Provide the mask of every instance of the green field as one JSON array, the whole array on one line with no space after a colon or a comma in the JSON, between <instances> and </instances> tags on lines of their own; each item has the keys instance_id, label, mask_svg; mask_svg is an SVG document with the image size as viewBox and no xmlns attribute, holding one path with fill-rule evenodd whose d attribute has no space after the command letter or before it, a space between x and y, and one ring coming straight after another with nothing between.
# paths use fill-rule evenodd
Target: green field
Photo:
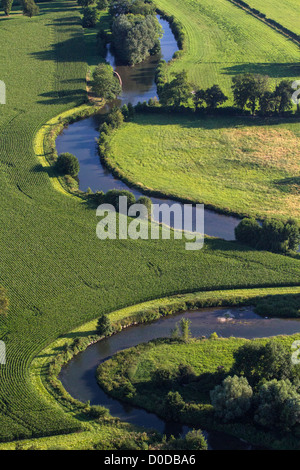
<instances>
[{"instance_id":1,"label":"green field","mask_svg":"<svg viewBox=\"0 0 300 470\"><path fill-rule=\"evenodd\" d=\"M51 183L51 171L40 163L44 153L36 155L34 151L34 140L39 129L52 118L65 111L81 104L86 99L85 86L88 53L76 2L40 3L41 14L31 19L24 17L17 11L7 19L0 15L0 78L7 84L7 105L1 106L0 123L0 191L1 205L0 284L7 289L10 302L8 317L0 317L0 338L5 341L7 348L7 365L0 365L0 440L7 441L35 436L69 433L68 445L74 448L75 431L85 429L87 442L100 440L102 426L103 440L109 445L114 436L126 433L132 428L109 421L105 424L86 423L42 391L30 366L35 357L48 345L67 332L97 317L100 312L109 312L145 301L183 292L275 286L292 286L300 284L300 265L298 260L274 254L254 251L236 244L217 240L207 240L204 249L199 252L186 252L182 241L112 241L99 241L95 233L97 220L93 209L80 199L56 190ZM294 45L287 44L287 60L293 63ZM272 53L272 61L284 54L280 47ZM79 435L78 447L85 447L84 438ZM52 438L53 445L61 445L61 438ZM274 36L275 45L281 45L281 36ZM279 66L278 73L287 68ZM188 53L185 60L192 60Z\"/></svg>"},{"instance_id":2,"label":"green field","mask_svg":"<svg viewBox=\"0 0 300 470\"><path fill-rule=\"evenodd\" d=\"M187 70L190 79L197 87L206 88L217 83L227 95L231 97L231 77L239 73L249 72L269 75L275 83L284 78L295 79L299 78L299 48L294 44L268 26L232 4L227 0L217 0L213 2L209 0L171 0L157 0L157 5L168 13L175 16L183 25L186 36L185 52L182 58L173 62L168 73ZM284 8L279 8L286 14ZM227 103L232 103L232 98Z\"/></svg>"},{"instance_id":3,"label":"green field","mask_svg":"<svg viewBox=\"0 0 300 470\"><path fill-rule=\"evenodd\" d=\"M270 120L268 125L266 120L238 118L201 118L176 115L146 115L138 114L133 122L127 123L112 135L109 164L117 168L129 180L163 193L212 205L221 209L241 214L248 214L258 217L276 217L287 218L292 216L300 220L300 193L299 178L295 177L300 172L300 124L295 121L282 121Z\"/></svg>"},{"instance_id":4,"label":"green field","mask_svg":"<svg viewBox=\"0 0 300 470\"><path fill-rule=\"evenodd\" d=\"M300 24L299 20L300 14L300 3L296 0L247 0L247 2L251 7L256 9L265 14L267 17L276 21L293 32L299 35L300 33Z\"/></svg>"}]
</instances>

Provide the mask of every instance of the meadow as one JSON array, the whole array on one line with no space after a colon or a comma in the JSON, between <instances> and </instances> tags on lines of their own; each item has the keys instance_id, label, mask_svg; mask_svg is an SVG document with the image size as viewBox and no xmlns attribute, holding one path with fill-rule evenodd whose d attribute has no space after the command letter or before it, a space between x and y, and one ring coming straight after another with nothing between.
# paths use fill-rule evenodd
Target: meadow
<instances>
[{"instance_id":1,"label":"meadow","mask_svg":"<svg viewBox=\"0 0 300 470\"><path fill-rule=\"evenodd\" d=\"M52 186L53 176L51 170L40 163L46 157L44 148L36 155L35 137L40 128L54 117L86 102L87 49L76 2L40 3L41 15L30 19L25 17L16 9L9 19L0 15L0 78L7 84L7 105L1 106L0 125L0 197L1 205L0 284L6 288L10 302L8 315L0 317L0 339L5 341L7 348L7 364L0 366L0 441L69 434L67 444L74 448L77 434L79 447L86 447L83 436L74 432L87 431L86 440L99 441L99 425L84 423L52 397L47 398L30 365L46 346L71 330L96 318L102 312L107 313L145 301L180 293L240 288L296 286L300 284L300 265L299 260L263 252L256 252L238 244L208 239L200 252L186 252L182 241L165 241L98 240L95 233L97 221L94 210L83 201ZM133 431L130 427L109 421L102 426L103 439L109 447L114 436ZM61 446L63 439L52 437L50 441ZM289 45L288 50L292 61L294 49Z\"/></svg>"},{"instance_id":2,"label":"meadow","mask_svg":"<svg viewBox=\"0 0 300 470\"><path fill-rule=\"evenodd\" d=\"M296 175L300 172L300 125L296 120L256 119L237 117L201 117L176 115L137 114L132 122L125 124L114 133L110 141L111 149L107 159L110 165L131 182L138 182L140 187L144 187L170 195L211 205L225 211L262 218L269 217L288 218L292 216L300 221L300 206L299 179Z\"/></svg>"},{"instance_id":3,"label":"meadow","mask_svg":"<svg viewBox=\"0 0 300 470\"><path fill-rule=\"evenodd\" d=\"M175 0L171 2L167 0L157 0L156 4L170 15L174 15L182 24L186 36L184 53L180 59L174 61L169 68L169 78L171 73L186 70L191 82L195 84L195 88L207 88L217 83L229 98L228 105L232 104L231 85L231 77L240 73L258 73L264 75L269 75L274 83L286 78L296 80L299 76L299 47L275 31L267 25L248 14L227 0L218 0L213 3L209 0ZM284 16L289 17L290 12L280 6L280 10Z\"/></svg>"},{"instance_id":4,"label":"meadow","mask_svg":"<svg viewBox=\"0 0 300 470\"><path fill-rule=\"evenodd\" d=\"M300 8L300 4L295 0L248 0L247 2L251 7L256 9L263 13L268 17L276 21L297 34L300 35L300 26L299 22Z\"/></svg>"}]
</instances>

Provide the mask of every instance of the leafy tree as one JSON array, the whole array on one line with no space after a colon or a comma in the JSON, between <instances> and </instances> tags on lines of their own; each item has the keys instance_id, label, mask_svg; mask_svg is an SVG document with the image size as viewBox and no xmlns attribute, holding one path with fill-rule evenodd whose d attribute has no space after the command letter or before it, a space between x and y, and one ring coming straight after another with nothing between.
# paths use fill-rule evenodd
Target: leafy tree
<instances>
[{"instance_id":1,"label":"leafy tree","mask_svg":"<svg viewBox=\"0 0 300 470\"><path fill-rule=\"evenodd\" d=\"M298 250L300 243L300 227L297 221L291 218L290 217L285 224L285 229L284 227L285 233L285 237L288 241L288 249L292 251L294 251Z\"/></svg>"},{"instance_id":2,"label":"leafy tree","mask_svg":"<svg viewBox=\"0 0 300 470\"><path fill-rule=\"evenodd\" d=\"M238 241L249 245L255 247L259 241L261 236L261 227L259 223L253 218L244 218L238 225L235 229L235 236Z\"/></svg>"},{"instance_id":3,"label":"leafy tree","mask_svg":"<svg viewBox=\"0 0 300 470\"><path fill-rule=\"evenodd\" d=\"M191 333L190 328L191 322L189 319L183 318L182 318L179 323L179 325L181 332L181 337L183 341L188 342L191 336Z\"/></svg>"},{"instance_id":4,"label":"leafy tree","mask_svg":"<svg viewBox=\"0 0 300 470\"><path fill-rule=\"evenodd\" d=\"M108 0L98 0L96 6L98 10L102 10L106 9L109 5L109 4Z\"/></svg>"},{"instance_id":5,"label":"leafy tree","mask_svg":"<svg viewBox=\"0 0 300 470\"><path fill-rule=\"evenodd\" d=\"M193 95L193 100L196 108L202 108L205 102L205 90L202 89L198 89Z\"/></svg>"},{"instance_id":6,"label":"leafy tree","mask_svg":"<svg viewBox=\"0 0 300 470\"><path fill-rule=\"evenodd\" d=\"M188 432L185 437L174 438L172 435L169 440L164 444L163 443L162 449L167 450L207 450L207 443L205 438L201 430L196 430L192 429L194 430Z\"/></svg>"},{"instance_id":7,"label":"leafy tree","mask_svg":"<svg viewBox=\"0 0 300 470\"><path fill-rule=\"evenodd\" d=\"M77 0L78 5L84 8L85 7L87 7L93 4L94 2L94 0Z\"/></svg>"},{"instance_id":8,"label":"leafy tree","mask_svg":"<svg viewBox=\"0 0 300 470\"><path fill-rule=\"evenodd\" d=\"M292 82L287 80L284 80L279 83L280 84L276 87L274 95L278 102L277 109L280 113L282 113L291 109L292 107L292 102L291 98L292 94Z\"/></svg>"},{"instance_id":9,"label":"leafy tree","mask_svg":"<svg viewBox=\"0 0 300 470\"><path fill-rule=\"evenodd\" d=\"M297 368L292 364L290 351L282 344L276 341L270 340L264 345L254 342L241 346L234 354L235 362L232 371L232 373L244 376L252 386L256 386L261 380L270 380L275 379L279 380L284 379L292 379L297 373Z\"/></svg>"},{"instance_id":10,"label":"leafy tree","mask_svg":"<svg viewBox=\"0 0 300 470\"><path fill-rule=\"evenodd\" d=\"M93 77L92 86L94 92L99 96L109 100L116 98L121 92L121 86L118 79L114 75L113 69L110 65L101 63L97 66L93 73Z\"/></svg>"},{"instance_id":11,"label":"leafy tree","mask_svg":"<svg viewBox=\"0 0 300 470\"><path fill-rule=\"evenodd\" d=\"M208 108L211 110L217 109L216 108L221 105L228 100L228 98L222 91L218 85L213 85L212 87L207 89L204 94L204 99Z\"/></svg>"},{"instance_id":12,"label":"leafy tree","mask_svg":"<svg viewBox=\"0 0 300 470\"><path fill-rule=\"evenodd\" d=\"M109 318L106 314L103 313L99 318L97 324L97 331L98 335L103 336L108 336L112 334L113 332L113 330L110 319Z\"/></svg>"},{"instance_id":13,"label":"leafy tree","mask_svg":"<svg viewBox=\"0 0 300 470\"><path fill-rule=\"evenodd\" d=\"M177 107L183 104L187 104L189 100L192 96L192 85L188 81L187 76L187 72L183 71L175 74L175 78L170 82L165 84L162 88L159 97L162 105L173 106Z\"/></svg>"},{"instance_id":14,"label":"leafy tree","mask_svg":"<svg viewBox=\"0 0 300 470\"><path fill-rule=\"evenodd\" d=\"M252 114L255 114L259 98L268 90L269 82L269 77L256 74L242 74L235 76L232 80L232 87L234 98L234 104L243 110L247 108L251 110Z\"/></svg>"},{"instance_id":15,"label":"leafy tree","mask_svg":"<svg viewBox=\"0 0 300 470\"><path fill-rule=\"evenodd\" d=\"M289 380L277 380L275 379L261 385L258 395L256 399L257 407L255 413L254 420L262 426L273 429L275 427L286 428L290 428L300 423L300 396L297 390Z\"/></svg>"},{"instance_id":16,"label":"leafy tree","mask_svg":"<svg viewBox=\"0 0 300 470\"><path fill-rule=\"evenodd\" d=\"M91 28L95 27L99 18L99 13L97 9L98 8L88 6L83 8L83 13L82 26L85 28Z\"/></svg>"},{"instance_id":17,"label":"leafy tree","mask_svg":"<svg viewBox=\"0 0 300 470\"><path fill-rule=\"evenodd\" d=\"M276 104L278 100L277 99L274 92L269 91L264 92L259 98L259 105L260 113L265 116L270 115L276 111Z\"/></svg>"},{"instance_id":18,"label":"leafy tree","mask_svg":"<svg viewBox=\"0 0 300 470\"><path fill-rule=\"evenodd\" d=\"M260 242L257 245L259 249L263 249L271 251L277 253L284 252L288 250L288 245L287 234L285 230L285 226L284 222L279 220L273 219L263 220Z\"/></svg>"},{"instance_id":19,"label":"leafy tree","mask_svg":"<svg viewBox=\"0 0 300 470\"><path fill-rule=\"evenodd\" d=\"M121 126L124 121L124 117L122 111L117 107L113 107L106 119L106 122L108 126L112 129L115 129Z\"/></svg>"},{"instance_id":20,"label":"leafy tree","mask_svg":"<svg viewBox=\"0 0 300 470\"><path fill-rule=\"evenodd\" d=\"M151 15L144 16L131 14L127 15L122 14L114 19L112 30L112 42L116 53L121 60L126 64L133 65L143 61L152 53L156 53L161 33L161 27L155 16Z\"/></svg>"},{"instance_id":21,"label":"leafy tree","mask_svg":"<svg viewBox=\"0 0 300 470\"><path fill-rule=\"evenodd\" d=\"M23 15L26 16L30 17L37 16L39 13L39 7L35 4L34 0L22 0L23 11Z\"/></svg>"},{"instance_id":22,"label":"leafy tree","mask_svg":"<svg viewBox=\"0 0 300 470\"><path fill-rule=\"evenodd\" d=\"M66 175L77 176L80 168L78 160L75 156L69 153L63 153L61 154L60 154L56 162L56 168L58 172Z\"/></svg>"},{"instance_id":23,"label":"leafy tree","mask_svg":"<svg viewBox=\"0 0 300 470\"><path fill-rule=\"evenodd\" d=\"M104 199L104 203L111 204L115 207L116 211L119 211L119 197L122 196L126 196L127 198L127 209L133 204L137 201L136 200L134 194L129 191L125 190L120 190L112 189L114 190L109 190L105 195Z\"/></svg>"},{"instance_id":24,"label":"leafy tree","mask_svg":"<svg viewBox=\"0 0 300 470\"><path fill-rule=\"evenodd\" d=\"M185 403L179 392L174 392L170 391L165 398L163 402L163 408L164 414L168 421L169 420L178 421L179 417L185 406Z\"/></svg>"},{"instance_id":25,"label":"leafy tree","mask_svg":"<svg viewBox=\"0 0 300 470\"><path fill-rule=\"evenodd\" d=\"M225 421L229 421L243 416L250 409L253 392L251 387L245 377L239 377L235 375L234 377L229 376L223 380L222 384L215 387L210 393L211 400L216 416Z\"/></svg>"},{"instance_id":26,"label":"leafy tree","mask_svg":"<svg viewBox=\"0 0 300 470\"><path fill-rule=\"evenodd\" d=\"M13 0L2 0L1 2L1 6L6 16L9 16L10 14L13 2Z\"/></svg>"}]
</instances>

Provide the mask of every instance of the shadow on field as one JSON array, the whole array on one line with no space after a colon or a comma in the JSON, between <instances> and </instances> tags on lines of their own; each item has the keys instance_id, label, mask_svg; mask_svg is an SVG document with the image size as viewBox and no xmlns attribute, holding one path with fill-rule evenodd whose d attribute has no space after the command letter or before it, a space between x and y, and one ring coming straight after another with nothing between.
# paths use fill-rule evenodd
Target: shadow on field
<instances>
[{"instance_id":1,"label":"shadow on field","mask_svg":"<svg viewBox=\"0 0 300 470\"><path fill-rule=\"evenodd\" d=\"M285 63L242 63L238 64L228 67L223 67L223 74L234 75L246 73L252 73L256 74L267 75L270 77L275 78L298 77L300 74L300 68L299 63L293 62L289 62Z\"/></svg>"}]
</instances>

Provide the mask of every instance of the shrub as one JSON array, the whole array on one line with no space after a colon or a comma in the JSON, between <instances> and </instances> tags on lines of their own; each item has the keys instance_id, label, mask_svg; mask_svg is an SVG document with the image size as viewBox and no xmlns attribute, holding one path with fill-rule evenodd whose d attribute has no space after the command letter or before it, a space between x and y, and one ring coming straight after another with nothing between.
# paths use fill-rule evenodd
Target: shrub
<instances>
[{"instance_id":1,"label":"shrub","mask_svg":"<svg viewBox=\"0 0 300 470\"><path fill-rule=\"evenodd\" d=\"M77 176L80 168L78 160L75 156L69 153L63 153L59 155L55 165L58 172L62 174L69 175L73 177Z\"/></svg>"},{"instance_id":2,"label":"shrub","mask_svg":"<svg viewBox=\"0 0 300 470\"><path fill-rule=\"evenodd\" d=\"M163 402L163 409L164 415L168 421L169 420L178 421L180 417L181 412L184 410L185 404L185 403L179 392L174 392L170 391L165 398Z\"/></svg>"},{"instance_id":3,"label":"shrub","mask_svg":"<svg viewBox=\"0 0 300 470\"><path fill-rule=\"evenodd\" d=\"M289 380L282 380L278 381L275 379L261 385L257 398L257 407L254 418L256 422L263 426L271 429L275 427L288 428L300 423L300 396L296 388L291 383Z\"/></svg>"},{"instance_id":4,"label":"shrub","mask_svg":"<svg viewBox=\"0 0 300 470\"><path fill-rule=\"evenodd\" d=\"M35 0L23 0L23 15L30 17L39 15L39 8L34 1Z\"/></svg>"},{"instance_id":5,"label":"shrub","mask_svg":"<svg viewBox=\"0 0 300 470\"><path fill-rule=\"evenodd\" d=\"M112 334L113 333L113 329L109 318L106 314L101 314L101 315L98 320L97 325L97 333L101 336L108 336Z\"/></svg>"},{"instance_id":6,"label":"shrub","mask_svg":"<svg viewBox=\"0 0 300 470\"><path fill-rule=\"evenodd\" d=\"M104 98L108 100L115 99L121 92L121 86L117 77L115 78L113 68L109 65L104 63L100 63L95 69L92 76L93 79L92 84L93 91L99 96Z\"/></svg>"},{"instance_id":7,"label":"shrub","mask_svg":"<svg viewBox=\"0 0 300 470\"><path fill-rule=\"evenodd\" d=\"M257 221L253 218L244 218L238 225L235 229L235 234L237 241L247 244L253 247L255 247L260 239L261 233L261 227Z\"/></svg>"},{"instance_id":8,"label":"shrub","mask_svg":"<svg viewBox=\"0 0 300 470\"><path fill-rule=\"evenodd\" d=\"M103 203L104 202L108 204L112 204L115 207L116 211L119 211L119 197L123 197L122 196L127 198L127 209L133 204L136 202L135 196L130 191L124 190L120 190L112 189L114 190L110 190L105 194Z\"/></svg>"},{"instance_id":9,"label":"shrub","mask_svg":"<svg viewBox=\"0 0 300 470\"><path fill-rule=\"evenodd\" d=\"M91 28L95 27L99 18L99 14L98 10L94 7L93 7L88 6L83 9L83 15L82 24L83 28Z\"/></svg>"},{"instance_id":10,"label":"shrub","mask_svg":"<svg viewBox=\"0 0 300 470\"><path fill-rule=\"evenodd\" d=\"M229 376L225 379L223 381L221 385L217 385L210 393L211 398L211 402L214 408L215 413L217 417L225 421L230 421L243 416L250 409L253 392L251 387L245 377L239 377L235 375L234 377Z\"/></svg>"}]
</instances>

